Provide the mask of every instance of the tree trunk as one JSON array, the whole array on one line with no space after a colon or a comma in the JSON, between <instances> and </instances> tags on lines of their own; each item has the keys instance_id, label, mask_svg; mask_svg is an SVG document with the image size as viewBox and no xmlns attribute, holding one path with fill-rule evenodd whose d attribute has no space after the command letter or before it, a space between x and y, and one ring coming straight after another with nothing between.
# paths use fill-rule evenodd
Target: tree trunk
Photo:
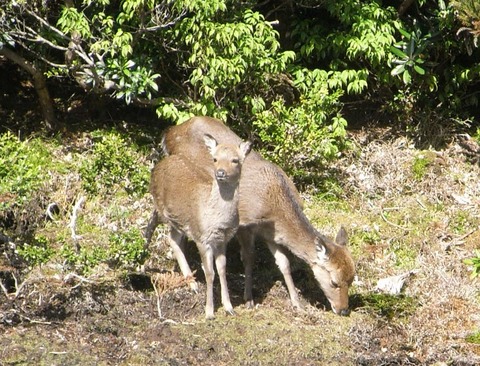
<instances>
[{"instance_id":1,"label":"tree trunk","mask_svg":"<svg viewBox=\"0 0 480 366\"><path fill-rule=\"evenodd\" d=\"M0 48L0 55L4 55L8 59L20 66L32 76L34 84L39 100L44 122L48 130L52 130L57 127L56 122L53 105L46 83L46 80L42 72L31 62L25 59L20 55L4 46L3 48Z\"/></svg>"}]
</instances>

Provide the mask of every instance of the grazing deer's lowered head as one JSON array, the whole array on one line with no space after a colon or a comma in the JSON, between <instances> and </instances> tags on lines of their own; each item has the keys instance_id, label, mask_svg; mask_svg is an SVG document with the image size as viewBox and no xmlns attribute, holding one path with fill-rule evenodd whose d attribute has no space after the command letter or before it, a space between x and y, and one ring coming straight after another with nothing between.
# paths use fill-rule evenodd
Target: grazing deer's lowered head
<instances>
[{"instance_id":1,"label":"grazing deer's lowered head","mask_svg":"<svg viewBox=\"0 0 480 366\"><path fill-rule=\"evenodd\" d=\"M348 290L353 281L355 273L355 266L350 254L346 248L347 240L347 234L343 226L338 233L334 243L329 239L320 234L316 238L315 243L317 251L317 261L311 267L315 277L323 291L329 301L333 311L337 314L342 315L349 315L349 305Z\"/></svg>"},{"instance_id":2,"label":"grazing deer's lowered head","mask_svg":"<svg viewBox=\"0 0 480 366\"><path fill-rule=\"evenodd\" d=\"M226 279L226 260L225 255L227 242L235 235L239 224L238 207L238 188L243 160L250 150L251 146L250 142L242 142L236 145L230 144L218 144L212 136L205 134L203 147L211 157L207 170L185 156L175 155L167 156L156 165L152 172L150 191L153 197L156 217L170 226L170 244L184 276L189 277L193 276L183 253L183 248L188 237L195 241L201 257L207 285L206 317L210 319L214 317L213 286L214 274L213 262L215 262L221 285L222 303L229 314L234 313L229 297Z\"/></svg>"}]
</instances>

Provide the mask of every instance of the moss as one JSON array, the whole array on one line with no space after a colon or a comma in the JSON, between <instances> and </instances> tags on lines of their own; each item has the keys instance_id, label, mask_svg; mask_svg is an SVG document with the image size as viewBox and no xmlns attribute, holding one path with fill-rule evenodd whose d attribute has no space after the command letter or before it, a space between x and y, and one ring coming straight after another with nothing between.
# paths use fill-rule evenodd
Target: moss
<instances>
[{"instance_id":1,"label":"moss","mask_svg":"<svg viewBox=\"0 0 480 366\"><path fill-rule=\"evenodd\" d=\"M390 320L394 318L406 318L414 314L416 310L420 305L417 299L404 295L395 296L381 293L369 293L371 294L357 295L353 297L352 302L355 307L361 308L380 317L384 317Z\"/></svg>"},{"instance_id":2,"label":"moss","mask_svg":"<svg viewBox=\"0 0 480 366\"><path fill-rule=\"evenodd\" d=\"M466 341L469 343L480 345L480 330L479 330L475 332L471 334L470 334L466 337Z\"/></svg>"}]
</instances>

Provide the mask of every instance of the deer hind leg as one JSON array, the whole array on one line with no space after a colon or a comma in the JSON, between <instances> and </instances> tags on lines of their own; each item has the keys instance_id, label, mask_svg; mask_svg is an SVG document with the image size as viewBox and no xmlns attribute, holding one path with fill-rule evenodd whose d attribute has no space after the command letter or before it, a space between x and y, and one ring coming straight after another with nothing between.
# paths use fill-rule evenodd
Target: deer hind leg
<instances>
[{"instance_id":1,"label":"deer hind leg","mask_svg":"<svg viewBox=\"0 0 480 366\"><path fill-rule=\"evenodd\" d=\"M216 268L217 270L221 287L221 293L222 303L227 314L231 315L235 315L233 307L230 300L227 282L226 273L226 243L216 246L215 255Z\"/></svg>"},{"instance_id":2,"label":"deer hind leg","mask_svg":"<svg viewBox=\"0 0 480 366\"><path fill-rule=\"evenodd\" d=\"M245 304L248 309L252 309L254 307L253 292L252 290L253 286L253 270L255 249L254 244L255 235L249 230L245 228L239 228L237 232L237 239L238 239L241 251L241 257L244 265L245 281L244 294L244 298Z\"/></svg>"},{"instance_id":3,"label":"deer hind leg","mask_svg":"<svg viewBox=\"0 0 480 366\"><path fill-rule=\"evenodd\" d=\"M146 228L144 234L145 240L144 249L148 249L149 245L150 245L153 234L160 221L159 218L158 213L156 209L154 209L152 213L152 215Z\"/></svg>"},{"instance_id":4,"label":"deer hind leg","mask_svg":"<svg viewBox=\"0 0 480 366\"><path fill-rule=\"evenodd\" d=\"M214 258L212 250L210 246L203 246L197 244L201 257L203 270L205 275L207 291L206 298L206 305L205 307L206 319L214 319L214 307L213 284L215 275L213 262Z\"/></svg>"},{"instance_id":5,"label":"deer hind leg","mask_svg":"<svg viewBox=\"0 0 480 366\"><path fill-rule=\"evenodd\" d=\"M187 261L184 253L185 245L187 241L186 237L183 233L172 227L171 226L170 233L169 242L173 252L181 271L185 278L190 279L190 287L194 292L198 292L198 285L195 280L192 272Z\"/></svg>"},{"instance_id":6,"label":"deer hind leg","mask_svg":"<svg viewBox=\"0 0 480 366\"><path fill-rule=\"evenodd\" d=\"M290 264L288 259L282 248L278 245L272 242L267 244L275 259L276 263L278 267L282 273L291 299L292 306L298 309L302 309L298 296L291 274Z\"/></svg>"}]
</instances>

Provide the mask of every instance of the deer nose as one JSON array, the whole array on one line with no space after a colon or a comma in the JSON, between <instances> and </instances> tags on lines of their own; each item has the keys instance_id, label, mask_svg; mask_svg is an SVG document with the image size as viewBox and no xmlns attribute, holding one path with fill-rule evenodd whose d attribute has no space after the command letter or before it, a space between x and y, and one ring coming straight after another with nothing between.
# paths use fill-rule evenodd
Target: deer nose
<instances>
[{"instance_id":1,"label":"deer nose","mask_svg":"<svg viewBox=\"0 0 480 366\"><path fill-rule=\"evenodd\" d=\"M346 308L347 309L342 309L339 314L342 316L349 316L350 314L350 309Z\"/></svg>"},{"instance_id":2,"label":"deer nose","mask_svg":"<svg viewBox=\"0 0 480 366\"><path fill-rule=\"evenodd\" d=\"M222 180L224 180L227 176L226 171L224 169L220 169L216 171L216 178Z\"/></svg>"}]
</instances>

